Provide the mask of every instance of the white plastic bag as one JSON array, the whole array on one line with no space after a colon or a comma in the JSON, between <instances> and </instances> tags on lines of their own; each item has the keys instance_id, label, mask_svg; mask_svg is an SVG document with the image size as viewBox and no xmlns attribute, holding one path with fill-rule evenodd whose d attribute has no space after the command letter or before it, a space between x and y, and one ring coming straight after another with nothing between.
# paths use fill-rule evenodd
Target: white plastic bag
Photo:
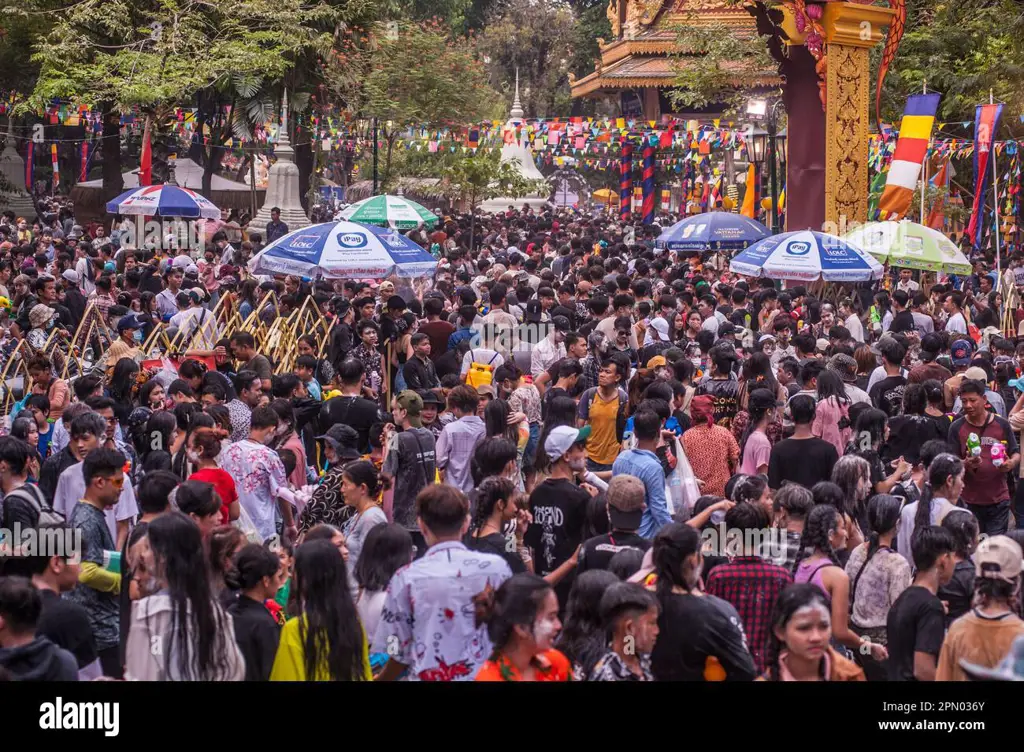
<instances>
[{"instance_id":1,"label":"white plastic bag","mask_svg":"<svg viewBox=\"0 0 1024 752\"><path fill-rule=\"evenodd\" d=\"M684 517L689 518L700 494L698 483L680 442L678 438L674 438L674 447L676 459L676 466L666 479L666 496L670 514L682 513Z\"/></svg>"},{"instance_id":2,"label":"white plastic bag","mask_svg":"<svg viewBox=\"0 0 1024 752\"><path fill-rule=\"evenodd\" d=\"M242 531L248 541L252 543L262 544L264 542L262 537L251 519L244 506L239 503L239 517L233 523L236 527Z\"/></svg>"}]
</instances>

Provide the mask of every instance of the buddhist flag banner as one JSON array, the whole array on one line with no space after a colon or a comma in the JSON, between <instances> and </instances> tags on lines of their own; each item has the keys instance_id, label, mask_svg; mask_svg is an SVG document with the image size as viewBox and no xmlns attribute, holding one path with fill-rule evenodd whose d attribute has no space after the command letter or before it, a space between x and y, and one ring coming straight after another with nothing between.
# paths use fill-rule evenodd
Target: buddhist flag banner
<instances>
[{"instance_id":1,"label":"buddhist flag banner","mask_svg":"<svg viewBox=\"0 0 1024 752\"><path fill-rule=\"evenodd\" d=\"M52 179L53 191L55 192L58 190L60 178L59 173L59 163L57 145L52 143L51 148L51 154L53 178Z\"/></svg>"},{"instance_id":2,"label":"buddhist flag banner","mask_svg":"<svg viewBox=\"0 0 1024 752\"><path fill-rule=\"evenodd\" d=\"M989 104L976 107L974 162L975 180L974 199L970 221L966 233L971 239L976 249L981 247L984 208L985 204L985 196L994 136L1002 110L1003 104Z\"/></svg>"},{"instance_id":3,"label":"buddhist flag banner","mask_svg":"<svg viewBox=\"0 0 1024 752\"><path fill-rule=\"evenodd\" d=\"M627 140L622 143L620 167L620 216L622 220L627 220L630 213L630 204L632 192L632 144Z\"/></svg>"},{"instance_id":4,"label":"buddhist flag banner","mask_svg":"<svg viewBox=\"0 0 1024 752\"><path fill-rule=\"evenodd\" d=\"M138 180L139 186L148 186L152 185L152 155L150 119L147 117L145 124L140 159L140 164L138 172Z\"/></svg>"},{"instance_id":5,"label":"buddhist flag banner","mask_svg":"<svg viewBox=\"0 0 1024 752\"><path fill-rule=\"evenodd\" d=\"M741 210L741 214L752 219L755 218L756 206L756 169L752 162L748 167L748 171L745 186L745 191Z\"/></svg>"},{"instance_id":6,"label":"buddhist flag banner","mask_svg":"<svg viewBox=\"0 0 1024 752\"><path fill-rule=\"evenodd\" d=\"M642 224L653 224L655 211L654 197L655 193L655 148L649 140L644 146L642 153Z\"/></svg>"},{"instance_id":7,"label":"buddhist flag banner","mask_svg":"<svg viewBox=\"0 0 1024 752\"><path fill-rule=\"evenodd\" d=\"M904 218L908 212L921 170L922 163L927 151L939 100L940 94L918 94L908 98L886 183L879 204L879 215L882 220L898 220Z\"/></svg>"}]
</instances>

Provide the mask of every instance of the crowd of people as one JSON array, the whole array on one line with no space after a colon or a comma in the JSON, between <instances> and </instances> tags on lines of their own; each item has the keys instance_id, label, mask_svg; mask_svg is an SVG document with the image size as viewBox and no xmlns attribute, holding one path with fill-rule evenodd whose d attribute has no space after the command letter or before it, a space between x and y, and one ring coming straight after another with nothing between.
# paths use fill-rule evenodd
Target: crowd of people
<instances>
[{"instance_id":1,"label":"crowd of people","mask_svg":"<svg viewBox=\"0 0 1024 752\"><path fill-rule=\"evenodd\" d=\"M8 413L0 443L0 677L9 679L555 681L745 680L812 681L961 679L998 668L1024 630L1021 599L1024 487L1018 435L1024 428L1024 344L1003 327L1003 294L1024 264L1014 257L1003 280L980 258L972 275L956 278L896 270L880 283L797 286L730 274L727 255L657 252L655 228L567 211L514 210L481 219L455 215L407 233L439 259L431 279L335 280L251 276L245 263L264 243L288 232L276 215L264 234L223 223L194 254L134 246L115 230L77 224L70 204L42 204L35 222L5 214L0 221L0 369L28 378L4 384ZM258 326L301 310L311 300L323 324L297 338L287 364L269 358ZM184 352L153 352L153 332L165 330ZM34 543L69 541L66 551Z\"/></svg>"}]
</instances>

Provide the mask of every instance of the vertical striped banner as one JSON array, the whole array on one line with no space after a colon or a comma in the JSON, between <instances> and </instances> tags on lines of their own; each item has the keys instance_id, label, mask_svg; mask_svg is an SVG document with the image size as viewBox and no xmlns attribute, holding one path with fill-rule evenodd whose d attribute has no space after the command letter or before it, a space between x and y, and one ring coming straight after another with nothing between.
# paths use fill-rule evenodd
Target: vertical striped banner
<instances>
[{"instance_id":1,"label":"vertical striped banner","mask_svg":"<svg viewBox=\"0 0 1024 752\"><path fill-rule=\"evenodd\" d=\"M620 218L627 221L630 213L632 190L632 143L627 140L622 143L622 148L620 166Z\"/></svg>"},{"instance_id":2,"label":"vertical striped banner","mask_svg":"<svg viewBox=\"0 0 1024 752\"><path fill-rule=\"evenodd\" d=\"M884 190L879 202L880 219L896 221L905 218L911 204L914 191L917 186L923 160L926 154L940 97L940 94L920 94L909 96L905 109L892 161L890 165Z\"/></svg>"},{"instance_id":3,"label":"vertical striped banner","mask_svg":"<svg viewBox=\"0 0 1024 752\"><path fill-rule=\"evenodd\" d=\"M649 139L644 146L642 156L642 224L653 224L654 220L655 170L655 147Z\"/></svg>"},{"instance_id":4,"label":"vertical striped banner","mask_svg":"<svg viewBox=\"0 0 1024 752\"><path fill-rule=\"evenodd\" d=\"M59 170L58 152L56 144L52 144L51 148L52 170L53 174L52 183L52 189L53 193L56 193L59 187L59 183L60 179Z\"/></svg>"},{"instance_id":5,"label":"vertical striped banner","mask_svg":"<svg viewBox=\"0 0 1024 752\"><path fill-rule=\"evenodd\" d=\"M966 231L976 249L981 247L986 188L989 177L989 165L993 150L994 137L1003 106L1002 104L977 105L976 112L974 161L975 179L974 199L970 221ZM996 210L996 227L998 227L998 196L994 203Z\"/></svg>"},{"instance_id":6,"label":"vertical striped banner","mask_svg":"<svg viewBox=\"0 0 1024 752\"><path fill-rule=\"evenodd\" d=\"M671 195L671 191L663 189L661 192L661 207L662 211L666 212L670 211Z\"/></svg>"},{"instance_id":7,"label":"vertical striped banner","mask_svg":"<svg viewBox=\"0 0 1024 752\"><path fill-rule=\"evenodd\" d=\"M79 182L84 182L87 178L88 161L89 151L89 145L88 141L83 141L81 148L81 162Z\"/></svg>"}]
</instances>

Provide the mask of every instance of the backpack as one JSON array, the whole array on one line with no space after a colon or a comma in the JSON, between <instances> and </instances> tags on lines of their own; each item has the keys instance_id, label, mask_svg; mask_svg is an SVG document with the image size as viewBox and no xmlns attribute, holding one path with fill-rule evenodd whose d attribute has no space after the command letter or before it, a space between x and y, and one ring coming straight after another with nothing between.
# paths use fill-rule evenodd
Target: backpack
<instances>
[{"instance_id":1,"label":"backpack","mask_svg":"<svg viewBox=\"0 0 1024 752\"><path fill-rule=\"evenodd\" d=\"M38 514L37 527L63 527L66 523L64 515L53 509L37 485L27 483L6 496L5 501L15 498L25 499Z\"/></svg>"},{"instance_id":2,"label":"backpack","mask_svg":"<svg viewBox=\"0 0 1024 752\"><path fill-rule=\"evenodd\" d=\"M493 383L493 373L495 369L493 365L494 360L498 357L497 352L488 363L479 362L475 360L475 352L471 350L471 358L473 358L466 376L465 383L470 386L476 388L482 385L489 385Z\"/></svg>"}]
</instances>

